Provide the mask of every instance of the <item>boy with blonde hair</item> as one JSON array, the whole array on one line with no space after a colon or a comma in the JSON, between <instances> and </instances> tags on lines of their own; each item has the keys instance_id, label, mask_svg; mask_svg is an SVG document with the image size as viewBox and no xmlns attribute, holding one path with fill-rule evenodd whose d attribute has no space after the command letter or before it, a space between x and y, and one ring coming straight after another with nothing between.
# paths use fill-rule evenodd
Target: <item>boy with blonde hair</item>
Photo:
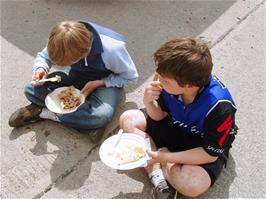
<instances>
[{"instance_id":1,"label":"boy with blonde hair","mask_svg":"<svg viewBox=\"0 0 266 199\"><path fill-rule=\"evenodd\" d=\"M237 128L235 124L235 118L236 106L228 90L216 77L211 74L213 65L210 52L206 43L201 40L192 38L178 38L162 45L154 54L154 58L157 68L152 80L146 87L143 100L146 110L130 110L123 113L120 118L120 126L126 132L133 132L150 138L152 145L152 150L147 153L152 157L146 169L154 187L155 193L168 192L169 188L166 180L177 192L190 197L198 196L208 190L214 183L221 171L227 160L229 150L234 139Z\"/></svg>"},{"instance_id":2,"label":"boy with blonde hair","mask_svg":"<svg viewBox=\"0 0 266 199\"><path fill-rule=\"evenodd\" d=\"M87 21L64 21L55 25L50 31L47 46L42 51L38 53L33 66L33 72L32 79L37 83L25 85L25 95L32 104L19 109L10 116L9 125L13 127L17 127L21 126L44 119L49 119L63 123L78 130L83 131L101 128L105 126L113 117L121 96L122 87L134 82L138 79L138 74L135 66L130 56L127 51L123 36L112 30ZM66 114L56 114L46 109L44 101L46 96L55 89L64 86L69 86L72 85L80 90L86 97L85 103L81 106L75 112ZM37 81L56 75L61 76L61 82L57 83L46 82L41 84ZM55 64L63 67L70 66L70 70L56 72L49 74L49 70L53 64ZM95 135L92 141L97 142L100 138Z\"/></svg>"}]
</instances>

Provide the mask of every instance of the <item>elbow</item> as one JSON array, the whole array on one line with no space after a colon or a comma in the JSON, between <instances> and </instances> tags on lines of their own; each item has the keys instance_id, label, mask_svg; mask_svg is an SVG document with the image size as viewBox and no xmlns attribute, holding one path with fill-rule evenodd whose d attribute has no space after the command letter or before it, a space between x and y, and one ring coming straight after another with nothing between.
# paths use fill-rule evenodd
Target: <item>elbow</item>
<instances>
[{"instance_id":1,"label":"elbow","mask_svg":"<svg viewBox=\"0 0 266 199\"><path fill-rule=\"evenodd\" d=\"M162 114L154 113L149 113L148 111L148 114L152 120L156 121L160 121L165 118L165 116L162 112Z\"/></svg>"},{"instance_id":2,"label":"elbow","mask_svg":"<svg viewBox=\"0 0 266 199\"><path fill-rule=\"evenodd\" d=\"M136 83L138 79L138 77L136 77L134 78L125 80L121 85L121 87L130 85L131 84Z\"/></svg>"},{"instance_id":3,"label":"elbow","mask_svg":"<svg viewBox=\"0 0 266 199\"><path fill-rule=\"evenodd\" d=\"M138 80L138 76L137 76L133 78L128 82L132 83L136 83Z\"/></svg>"},{"instance_id":4,"label":"elbow","mask_svg":"<svg viewBox=\"0 0 266 199\"><path fill-rule=\"evenodd\" d=\"M125 77L129 83L133 83L137 82L137 81L139 77L139 75L137 71L135 70L132 70L128 71L128 73Z\"/></svg>"},{"instance_id":5,"label":"elbow","mask_svg":"<svg viewBox=\"0 0 266 199\"><path fill-rule=\"evenodd\" d=\"M209 163L211 163L215 162L218 158L218 156L213 156L209 155Z\"/></svg>"},{"instance_id":6,"label":"elbow","mask_svg":"<svg viewBox=\"0 0 266 199\"><path fill-rule=\"evenodd\" d=\"M211 149L214 148L209 146L207 147L203 147L202 150L203 150L205 155L204 154L206 161L207 159L208 163L210 163L214 162L218 159L220 155L219 153L215 153L214 150L209 150L211 147Z\"/></svg>"},{"instance_id":7,"label":"elbow","mask_svg":"<svg viewBox=\"0 0 266 199\"><path fill-rule=\"evenodd\" d=\"M210 154L205 151L205 158L207 162L208 163L212 163L216 161L216 160L220 157L214 154Z\"/></svg>"},{"instance_id":8,"label":"elbow","mask_svg":"<svg viewBox=\"0 0 266 199\"><path fill-rule=\"evenodd\" d=\"M162 118L157 116L158 115L154 116L151 116L150 114L150 118L155 121L159 121L163 119Z\"/></svg>"}]
</instances>

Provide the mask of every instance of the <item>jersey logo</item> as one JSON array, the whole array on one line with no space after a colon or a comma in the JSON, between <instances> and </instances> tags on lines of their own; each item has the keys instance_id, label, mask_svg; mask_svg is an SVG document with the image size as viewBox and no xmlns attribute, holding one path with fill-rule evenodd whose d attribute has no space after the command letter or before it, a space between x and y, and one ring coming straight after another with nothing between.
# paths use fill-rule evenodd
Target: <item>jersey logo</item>
<instances>
[{"instance_id":1,"label":"jersey logo","mask_svg":"<svg viewBox=\"0 0 266 199\"><path fill-rule=\"evenodd\" d=\"M217 129L218 132L220 133L224 132L223 136L220 139L218 143L220 147L222 147L227 135L228 135L231 129L233 123L231 113L225 120Z\"/></svg>"}]
</instances>

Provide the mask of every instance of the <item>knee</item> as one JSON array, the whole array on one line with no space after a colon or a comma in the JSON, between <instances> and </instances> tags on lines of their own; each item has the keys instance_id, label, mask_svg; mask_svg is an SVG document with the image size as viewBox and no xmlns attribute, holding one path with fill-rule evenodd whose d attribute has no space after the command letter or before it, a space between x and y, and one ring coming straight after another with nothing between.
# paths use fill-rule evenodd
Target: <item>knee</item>
<instances>
[{"instance_id":1,"label":"knee","mask_svg":"<svg viewBox=\"0 0 266 199\"><path fill-rule=\"evenodd\" d=\"M132 121L134 117L135 113L134 115L134 110L128 110L124 112L123 112L120 117L119 120L120 124L122 124L126 121Z\"/></svg>"},{"instance_id":2,"label":"knee","mask_svg":"<svg viewBox=\"0 0 266 199\"><path fill-rule=\"evenodd\" d=\"M121 129L122 128L139 128L144 130L143 128L146 124L146 119L144 115L141 111L136 109L131 109L133 110L128 110L121 114L119 121Z\"/></svg>"},{"instance_id":3,"label":"knee","mask_svg":"<svg viewBox=\"0 0 266 199\"><path fill-rule=\"evenodd\" d=\"M110 118L103 115L103 116L98 115L100 116L93 119L94 120L89 121L82 126L85 129L94 129L103 127L109 123L110 122Z\"/></svg>"},{"instance_id":4,"label":"knee","mask_svg":"<svg viewBox=\"0 0 266 199\"><path fill-rule=\"evenodd\" d=\"M106 123L111 122L112 118L113 119L115 112L115 110L111 109L105 111L101 111L95 114L96 118L97 118L102 121L102 122L106 124Z\"/></svg>"},{"instance_id":5,"label":"knee","mask_svg":"<svg viewBox=\"0 0 266 199\"><path fill-rule=\"evenodd\" d=\"M184 171L180 166L173 166L170 171L172 176L173 176L174 182L174 188L179 192L184 195L188 197L197 197L207 190L203 190L202 184L199 179L195 176L193 176L189 170Z\"/></svg>"},{"instance_id":6,"label":"knee","mask_svg":"<svg viewBox=\"0 0 266 199\"><path fill-rule=\"evenodd\" d=\"M33 85L32 85L30 83L26 84L26 86L24 88L24 94L29 101L32 97L33 95L34 97L34 89Z\"/></svg>"},{"instance_id":7,"label":"knee","mask_svg":"<svg viewBox=\"0 0 266 199\"><path fill-rule=\"evenodd\" d=\"M114 115L114 111L110 110L103 111L95 112L94 115L93 113L89 119L91 121L88 121L89 128L98 128L102 127L106 125L110 122L112 121Z\"/></svg>"},{"instance_id":8,"label":"knee","mask_svg":"<svg viewBox=\"0 0 266 199\"><path fill-rule=\"evenodd\" d=\"M33 91L33 86L29 83L25 85L24 89L24 93L25 95L29 93L31 93L32 89Z\"/></svg>"},{"instance_id":9,"label":"knee","mask_svg":"<svg viewBox=\"0 0 266 199\"><path fill-rule=\"evenodd\" d=\"M97 112L98 113L88 114L80 114L79 116L79 112L77 112L73 114L62 114L58 115L60 121L65 124L74 128L79 129L95 129L103 127L108 124L111 120L111 116L103 113Z\"/></svg>"},{"instance_id":10,"label":"knee","mask_svg":"<svg viewBox=\"0 0 266 199\"><path fill-rule=\"evenodd\" d=\"M201 186L196 184L196 183L189 181L191 182L185 181L181 182L181 181L178 182L179 184L177 188L178 191L185 196L190 197L197 197L203 193L200 189L199 186Z\"/></svg>"}]
</instances>

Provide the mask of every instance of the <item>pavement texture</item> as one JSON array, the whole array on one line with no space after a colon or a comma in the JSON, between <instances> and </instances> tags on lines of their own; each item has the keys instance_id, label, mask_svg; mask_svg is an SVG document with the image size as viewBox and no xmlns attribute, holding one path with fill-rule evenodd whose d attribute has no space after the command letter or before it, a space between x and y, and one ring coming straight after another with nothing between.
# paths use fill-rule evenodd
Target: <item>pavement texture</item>
<instances>
[{"instance_id":1,"label":"pavement texture","mask_svg":"<svg viewBox=\"0 0 266 199\"><path fill-rule=\"evenodd\" d=\"M106 1L53 1L49 0L31 1L10 1L1 1L1 180L1 193L0 198L63 198L118 199L150 199L151 186L143 168L123 172L111 169L104 165L100 160L98 153L101 142L96 145L92 144L88 136L79 133L72 129L51 121L45 121L15 129L9 127L7 123L10 114L18 108L28 104L23 93L24 85L31 79L31 67L37 52L45 46L50 28L57 22L69 19L73 20L86 19L111 28L125 35L129 52L138 68L140 76L138 83L125 89L125 94L114 119L107 127L103 140L118 130L118 118L124 110L143 107L142 100L143 93L146 83L150 80L154 67L151 54L163 43L178 36L200 36L213 43L211 50L214 63L214 72L232 92L238 108L237 117L237 123L240 128L239 132L231 152L227 168L223 171L215 184L209 191L198 198L204 199L227 198L266 198L266 182L265 93L265 0L255 0L229 1L225 0L199 1L145 1L122 0Z\"/></svg>"}]
</instances>

